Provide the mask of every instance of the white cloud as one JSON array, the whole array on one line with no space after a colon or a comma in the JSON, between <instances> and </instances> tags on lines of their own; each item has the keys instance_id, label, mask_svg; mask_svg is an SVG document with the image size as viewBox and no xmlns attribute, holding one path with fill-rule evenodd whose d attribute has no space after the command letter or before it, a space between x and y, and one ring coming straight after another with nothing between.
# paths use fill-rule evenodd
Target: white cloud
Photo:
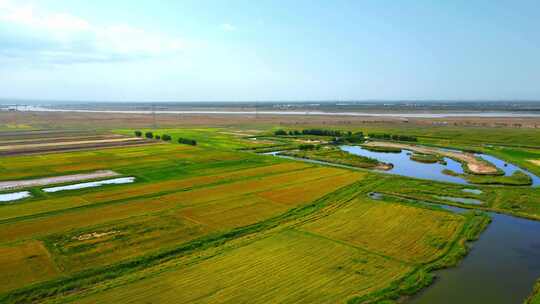
<instances>
[{"instance_id":1,"label":"white cloud","mask_svg":"<svg viewBox=\"0 0 540 304\"><path fill-rule=\"evenodd\" d=\"M225 24L221 24L221 26L220 26L222 30L227 31L229 32L234 31L237 29L236 26L233 25L228 23L223 23Z\"/></svg>"},{"instance_id":2,"label":"white cloud","mask_svg":"<svg viewBox=\"0 0 540 304\"><path fill-rule=\"evenodd\" d=\"M0 0L0 26L4 29L0 30L0 56L19 59L23 58L36 60L40 62L64 64L88 62L122 61L171 55L176 54L187 48L187 42L181 39L161 34L150 33L142 29L123 24L115 25L96 25L83 18L63 12L51 12L25 4L16 4L8 0Z\"/></svg>"}]
</instances>

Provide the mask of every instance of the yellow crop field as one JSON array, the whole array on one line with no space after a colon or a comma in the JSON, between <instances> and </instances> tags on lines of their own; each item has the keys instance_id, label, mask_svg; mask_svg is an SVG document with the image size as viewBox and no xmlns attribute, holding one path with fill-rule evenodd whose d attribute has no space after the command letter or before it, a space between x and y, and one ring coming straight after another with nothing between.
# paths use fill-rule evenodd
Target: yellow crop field
<instances>
[{"instance_id":1,"label":"yellow crop field","mask_svg":"<svg viewBox=\"0 0 540 304\"><path fill-rule=\"evenodd\" d=\"M322 196L327 193L332 192L341 187L359 180L366 174L356 172L352 172L328 178L324 178L319 180L311 181L305 184L296 185L287 187L284 187L278 191L271 190L259 193L258 195L274 202L289 205L298 205L312 201Z\"/></svg>"},{"instance_id":2,"label":"yellow crop field","mask_svg":"<svg viewBox=\"0 0 540 304\"><path fill-rule=\"evenodd\" d=\"M63 272L72 272L93 266L106 265L126 258L138 256L152 250L182 243L210 232L253 224L284 212L292 206L302 204L355 181L360 175L333 168L321 168L306 164L288 162L214 174L107 188L101 191L90 191L80 194L48 194L46 199L29 201L25 203L3 206L1 217L5 222L0 225L0 242L10 242L44 237L54 250L55 259ZM295 202L277 204L252 194L261 191L280 190L281 185L297 185L312 193ZM86 234L99 236L81 240L76 237ZM109 204L110 200L120 202L115 204Z\"/></svg>"},{"instance_id":3,"label":"yellow crop field","mask_svg":"<svg viewBox=\"0 0 540 304\"><path fill-rule=\"evenodd\" d=\"M190 266L183 266L174 271L169 271L155 277L110 290L78 301L80 303L260 303L338 303L352 295L364 295L384 287L403 276L411 270L410 266L363 251L337 242L291 230L283 232Z\"/></svg>"},{"instance_id":4,"label":"yellow crop field","mask_svg":"<svg viewBox=\"0 0 540 304\"><path fill-rule=\"evenodd\" d=\"M0 220L2 220L46 212L94 204L114 200L129 199L161 192L170 192L179 191L190 187L207 185L221 181L231 181L236 179L253 177L260 175L282 173L309 167L304 164L278 164L274 165L212 175L208 175L143 184L137 184L124 186L120 188L113 188L107 189L97 192L91 192L80 195L64 197L54 198L54 194L48 199L33 201L29 203L4 206L0 215Z\"/></svg>"},{"instance_id":5,"label":"yellow crop field","mask_svg":"<svg viewBox=\"0 0 540 304\"><path fill-rule=\"evenodd\" d=\"M0 292L4 292L11 289L51 278L59 273L51 259L50 255L41 242L37 241L29 241L17 245L9 246L0 246Z\"/></svg>"},{"instance_id":6,"label":"yellow crop field","mask_svg":"<svg viewBox=\"0 0 540 304\"><path fill-rule=\"evenodd\" d=\"M3 224L0 233L0 242L30 237L74 228L103 223L109 220L117 220L132 216L183 206L187 207L196 204L231 197L242 194L278 187L277 180L286 183L298 183L325 176L329 177L341 173L339 169L325 168L315 168L308 171L283 173L253 180L239 181L227 184L164 195L146 199L137 199L119 204L102 206L87 210L82 210L78 212L54 215L44 218L38 218L32 221L26 221Z\"/></svg>"},{"instance_id":7,"label":"yellow crop field","mask_svg":"<svg viewBox=\"0 0 540 304\"><path fill-rule=\"evenodd\" d=\"M386 255L406 262L423 263L434 259L440 255L447 244L457 236L464 222L464 217L445 211L437 211L398 204L385 203L364 198L360 198L348 206L341 209L329 216L305 225L301 229L352 244L380 254Z\"/></svg>"},{"instance_id":8,"label":"yellow crop field","mask_svg":"<svg viewBox=\"0 0 540 304\"><path fill-rule=\"evenodd\" d=\"M288 208L280 204L277 204L254 195L243 195L241 196L217 201L206 204L193 207L184 208L179 211L179 214L186 218L198 223L210 226L213 230L218 229L239 227L249 225L286 211Z\"/></svg>"},{"instance_id":9,"label":"yellow crop field","mask_svg":"<svg viewBox=\"0 0 540 304\"><path fill-rule=\"evenodd\" d=\"M46 239L53 251L56 261L63 272L72 272L93 267L110 264L125 259L142 255L157 248L167 248L190 240L210 232L207 228L180 216L170 213L138 216L120 221L116 221L93 227L52 235Z\"/></svg>"},{"instance_id":10,"label":"yellow crop field","mask_svg":"<svg viewBox=\"0 0 540 304\"><path fill-rule=\"evenodd\" d=\"M332 168L313 168L296 172L284 173L242 181L234 182L216 186L209 187L202 189L195 189L191 191L173 193L161 196L160 200L182 205L183 206L191 206L216 200L224 199L236 196L242 194L247 194L282 187L283 185L300 184L315 180L337 176L344 173L344 171Z\"/></svg>"}]
</instances>

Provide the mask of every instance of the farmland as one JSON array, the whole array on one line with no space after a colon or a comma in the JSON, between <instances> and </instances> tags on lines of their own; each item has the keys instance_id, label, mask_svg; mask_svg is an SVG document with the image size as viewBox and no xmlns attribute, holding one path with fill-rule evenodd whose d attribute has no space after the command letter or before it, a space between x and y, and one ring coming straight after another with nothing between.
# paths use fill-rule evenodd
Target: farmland
<instances>
[{"instance_id":1,"label":"farmland","mask_svg":"<svg viewBox=\"0 0 540 304\"><path fill-rule=\"evenodd\" d=\"M436 270L456 266L469 251L467 241L475 240L488 225L488 216L478 211L495 211L540 221L540 194L537 187L482 184L469 186L481 192L464 192L464 185L437 182L382 173L379 163L363 159L340 150L329 136L299 135L274 136L275 126L263 124L237 126L140 128L119 127L98 131L9 131L0 136L0 146L11 152L0 158L0 184L19 185L17 190L30 191L30 197L0 205L0 263L2 270L1 303L63 302L84 303L236 303L240 302L327 303L391 303L405 300L432 283ZM417 144L434 149L439 147L460 148L489 153L534 172L540 172L535 162L540 156L535 148L493 144L494 135L483 129L487 142L441 139L434 140L431 133L405 128L420 139ZM79 180L69 176L89 176L81 181L98 181L106 177L92 176L96 172L112 172L114 177L134 177L133 183L47 193L43 187L69 185ZM284 154L348 166L336 167L255 153L282 150ZM172 136L170 141L135 136L135 131ZM392 126L363 125L361 129L379 132L395 131ZM439 154L417 154L426 163L443 161ZM471 211L458 213L441 208L437 204L457 206ZM476 206L447 198L474 199L480 202ZM93 141L123 139L106 146ZM179 138L195 140L197 145L178 143ZM352 126L340 130L358 132L360 127ZM383 194L383 199L373 199L369 193ZM510 178L496 175L488 178Z\"/></svg>"}]
</instances>

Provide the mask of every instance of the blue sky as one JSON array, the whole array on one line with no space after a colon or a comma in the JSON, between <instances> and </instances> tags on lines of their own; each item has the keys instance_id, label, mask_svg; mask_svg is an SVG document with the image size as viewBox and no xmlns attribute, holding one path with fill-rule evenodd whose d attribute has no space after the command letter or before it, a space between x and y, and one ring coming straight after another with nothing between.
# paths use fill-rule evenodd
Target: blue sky
<instances>
[{"instance_id":1,"label":"blue sky","mask_svg":"<svg viewBox=\"0 0 540 304\"><path fill-rule=\"evenodd\" d=\"M285 100L444 99L540 99L540 1L532 1L422 1L359 1L228 1L64 0L0 0L0 98L56 99L63 100L167 101L218 100Z\"/></svg>"}]
</instances>

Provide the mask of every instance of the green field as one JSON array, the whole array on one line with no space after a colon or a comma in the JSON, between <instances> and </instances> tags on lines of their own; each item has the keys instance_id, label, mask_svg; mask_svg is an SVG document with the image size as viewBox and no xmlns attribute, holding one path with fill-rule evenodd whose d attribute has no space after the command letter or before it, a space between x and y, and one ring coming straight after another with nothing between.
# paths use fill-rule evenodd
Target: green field
<instances>
[{"instance_id":1,"label":"green field","mask_svg":"<svg viewBox=\"0 0 540 304\"><path fill-rule=\"evenodd\" d=\"M381 163L374 159L355 155L349 153L338 149L333 147L325 147L323 148L305 151L301 150L297 150L287 151L281 152L281 154L298 158L310 159L312 160L321 161L343 165L354 167L369 169L374 169L379 167L383 167L386 165Z\"/></svg>"},{"instance_id":2,"label":"green field","mask_svg":"<svg viewBox=\"0 0 540 304\"><path fill-rule=\"evenodd\" d=\"M423 201L505 213L540 220L540 190L525 186L477 185L482 194L462 192L466 186L408 178L366 170L378 164L348 154L330 146L308 151L296 150L302 142L298 137L275 138L272 134L273 128L184 128L151 130L155 134L171 134L172 142L157 141L149 145L6 157L0 158L0 181L15 180L89 172L104 169L135 177L135 183L49 193L43 192L40 187L28 188L33 197L16 202L0 204L0 265L1 271L0 303L48 302L53 303L267 303L389 303L415 293L433 281L433 270L454 266L467 252L466 241L476 239L489 220L484 214L472 212L459 214L413 202ZM540 170L534 160L540 159L540 151L529 147L499 145L485 146L497 142L498 137L479 131L472 132L468 138L451 141L456 132L427 131L405 128L399 133L418 136L421 143L485 151L535 172ZM287 147L293 156L349 165L360 169L332 167L253 153L276 149ZM442 196L479 199L482 205L469 205L443 200ZM196 147L177 143L178 138L195 139ZM384 193L384 200L374 200L367 195L372 192ZM328 141L327 137L309 136L308 141ZM135 129L121 129L114 132L132 135ZM375 131L396 131L388 128L371 127ZM485 137L486 142L475 141L479 137Z\"/></svg>"}]
</instances>

